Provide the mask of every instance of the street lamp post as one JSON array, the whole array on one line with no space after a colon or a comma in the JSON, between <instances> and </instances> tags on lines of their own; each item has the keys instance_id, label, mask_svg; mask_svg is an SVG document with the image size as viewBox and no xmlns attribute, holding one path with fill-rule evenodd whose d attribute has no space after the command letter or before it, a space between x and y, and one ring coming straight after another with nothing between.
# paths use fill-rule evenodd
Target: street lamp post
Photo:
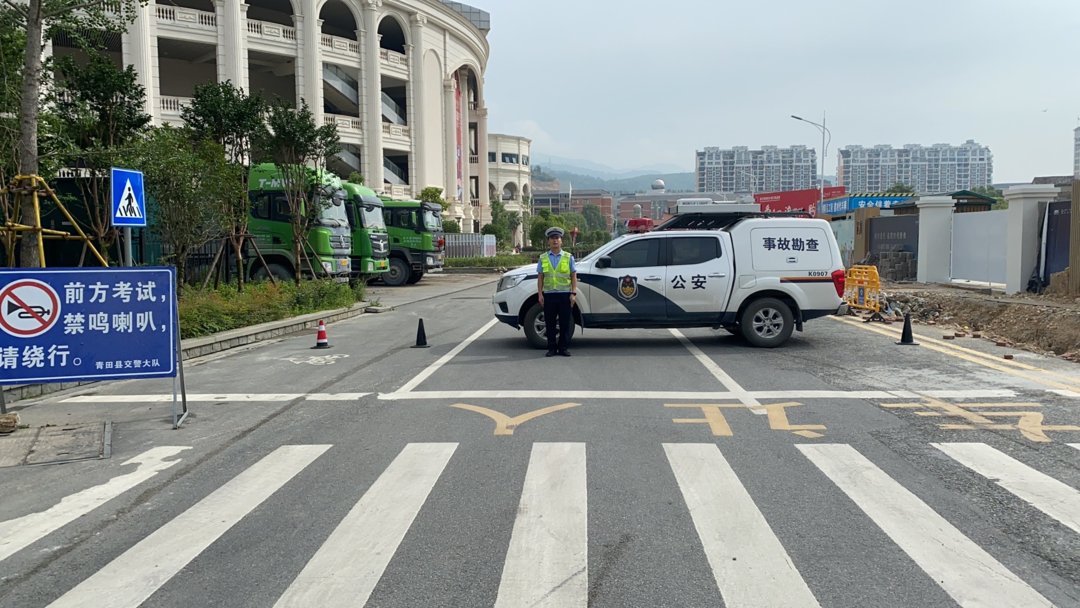
<instances>
[{"instance_id":1,"label":"street lamp post","mask_svg":"<svg viewBox=\"0 0 1080 608\"><path fill-rule=\"evenodd\" d=\"M821 162L819 185L819 205L824 199L824 169L825 159L827 155L827 149L826 134L828 134L828 142L831 143L831 132L825 126L825 115L823 111L823 119L821 124L816 123L794 115L790 116L795 119L812 125L816 127L821 131L823 140Z\"/></svg>"}]
</instances>

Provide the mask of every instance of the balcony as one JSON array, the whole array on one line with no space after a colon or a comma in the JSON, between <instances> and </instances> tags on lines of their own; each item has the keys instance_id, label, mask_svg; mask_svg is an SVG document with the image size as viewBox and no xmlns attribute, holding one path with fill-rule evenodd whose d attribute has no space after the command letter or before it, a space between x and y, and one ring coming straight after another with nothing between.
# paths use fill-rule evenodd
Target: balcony
<instances>
[{"instance_id":1,"label":"balcony","mask_svg":"<svg viewBox=\"0 0 1080 608\"><path fill-rule=\"evenodd\" d=\"M251 20L247 20L247 30L251 41L261 40L267 42L267 46L280 48L285 46L295 52L297 45L297 32L295 28L285 26L275 23Z\"/></svg>"},{"instance_id":2,"label":"balcony","mask_svg":"<svg viewBox=\"0 0 1080 608\"><path fill-rule=\"evenodd\" d=\"M470 154L469 159L470 164L478 164L479 162L479 156L477 155L471 155Z\"/></svg>"},{"instance_id":3,"label":"balcony","mask_svg":"<svg viewBox=\"0 0 1080 608\"><path fill-rule=\"evenodd\" d=\"M470 201L472 207L480 207L480 199L478 198L471 198Z\"/></svg>"},{"instance_id":4,"label":"balcony","mask_svg":"<svg viewBox=\"0 0 1080 608\"><path fill-rule=\"evenodd\" d=\"M410 128L407 126L384 122L382 125L384 147L389 147L407 151L411 149L411 135Z\"/></svg>"},{"instance_id":5,"label":"balcony","mask_svg":"<svg viewBox=\"0 0 1080 608\"><path fill-rule=\"evenodd\" d=\"M407 80L409 76L409 70L408 61L406 55L387 49L380 49L380 70L385 74Z\"/></svg>"},{"instance_id":6,"label":"balcony","mask_svg":"<svg viewBox=\"0 0 1080 608\"><path fill-rule=\"evenodd\" d=\"M166 122L178 124L182 123L181 112L183 108L189 106L193 98L183 97L169 97L163 96L159 98L159 107L162 121Z\"/></svg>"},{"instance_id":7,"label":"balcony","mask_svg":"<svg viewBox=\"0 0 1080 608\"><path fill-rule=\"evenodd\" d=\"M336 125L340 136L344 140L360 140L363 134L362 129L362 123L360 118L344 115L324 114L323 121L325 125Z\"/></svg>"},{"instance_id":8,"label":"balcony","mask_svg":"<svg viewBox=\"0 0 1080 608\"><path fill-rule=\"evenodd\" d=\"M325 34L321 34L320 39L320 44L324 53L324 57L336 57L348 60L350 64L359 65L360 59L360 45L357 41L345 38Z\"/></svg>"}]
</instances>

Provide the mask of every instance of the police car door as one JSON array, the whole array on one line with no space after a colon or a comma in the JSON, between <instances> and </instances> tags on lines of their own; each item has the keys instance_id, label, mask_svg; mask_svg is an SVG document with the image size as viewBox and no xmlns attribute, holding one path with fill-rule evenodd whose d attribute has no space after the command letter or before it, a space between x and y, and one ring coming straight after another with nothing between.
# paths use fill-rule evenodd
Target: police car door
<instances>
[{"instance_id":1,"label":"police car door","mask_svg":"<svg viewBox=\"0 0 1080 608\"><path fill-rule=\"evenodd\" d=\"M725 255L722 239L715 235L699 235L695 236L676 236L666 239L669 249L665 278L667 301L667 315L670 320L703 321L716 320L725 309L731 280L730 255Z\"/></svg>"},{"instance_id":2,"label":"police car door","mask_svg":"<svg viewBox=\"0 0 1080 608\"><path fill-rule=\"evenodd\" d=\"M585 273L579 273L579 281L588 285L589 320L594 323L621 323L637 321L663 321L666 317L666 302L664 284L664 268L659 261L663 242L662 238L645 238L633 240L610 252L604 257L610 259L610 266L603 268L596 267L596 263Z\"/></svg>"}]
</instances>

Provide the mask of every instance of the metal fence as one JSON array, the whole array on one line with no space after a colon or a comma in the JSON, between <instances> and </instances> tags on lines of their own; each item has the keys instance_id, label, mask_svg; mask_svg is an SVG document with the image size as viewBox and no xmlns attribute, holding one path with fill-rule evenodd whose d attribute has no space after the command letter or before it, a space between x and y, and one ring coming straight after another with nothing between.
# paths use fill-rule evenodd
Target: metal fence
<instances>
[{"instance_id":1,"label":"metal fence","mask_svg":"<svg viewBox=\"0 0 1080 608\"><path fill-rule=\"evenodd\" d=\"M445 234L446 258L494 257L496 253L496 239L495 235L471 234Z\"/></svg>"}]
</instances>

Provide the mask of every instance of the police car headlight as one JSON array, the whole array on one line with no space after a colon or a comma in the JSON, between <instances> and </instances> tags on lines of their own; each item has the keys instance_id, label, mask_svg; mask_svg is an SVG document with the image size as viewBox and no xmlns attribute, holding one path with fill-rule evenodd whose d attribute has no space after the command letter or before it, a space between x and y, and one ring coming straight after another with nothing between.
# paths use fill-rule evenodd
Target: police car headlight
<instances>
[{"instance_id":1,"label":"police car headlight","mask_svg":"<svg viewBox=\"0 0 1080 608\"><path fill-rule=\"evenodd\" d=\"M497 291L498 292L516 287L525 279L525 275L514 275L512 276L505 276L501 278L498 284Z\"/></svg>"}]
</instances>

